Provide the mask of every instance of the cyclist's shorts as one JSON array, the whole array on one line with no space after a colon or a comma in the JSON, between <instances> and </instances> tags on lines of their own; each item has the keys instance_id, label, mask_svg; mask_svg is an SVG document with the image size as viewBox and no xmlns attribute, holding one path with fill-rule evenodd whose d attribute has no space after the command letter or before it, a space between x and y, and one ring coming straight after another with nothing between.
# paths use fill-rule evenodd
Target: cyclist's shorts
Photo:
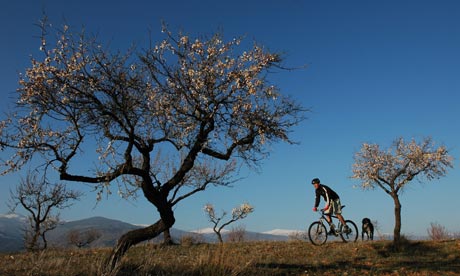
<instances>
[{"instance_id":1,"label":"cyclist's shorts","mask_svg":"<svg viewBox=\"0 0 460 276\"><path fill-rule=\"evenodd\" d=\"M331 200L329 206L329 207L326 211L325 209L325 214L341 214L341 206L340 199L336 199L338 200Z\"/></svg>"}]
</instances>

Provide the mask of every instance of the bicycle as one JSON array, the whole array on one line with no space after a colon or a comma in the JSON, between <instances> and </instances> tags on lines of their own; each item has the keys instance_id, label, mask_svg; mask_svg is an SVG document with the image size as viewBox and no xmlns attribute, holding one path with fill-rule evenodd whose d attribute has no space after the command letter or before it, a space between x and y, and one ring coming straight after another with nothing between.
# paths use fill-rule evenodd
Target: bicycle
<instances>
[{"instance_id":1,"label":"bicycle","mask_svg":"<svg viewBox=\"0 0 460 276\"><path fill-rule=\"evenodd\" d=\"M327 229L325 225L328 225L324 211L324 209L321 209L321 215L318 221L313 222L309 227L308 232L308 236L311 242L315 245L322 245L327 241L328 237L328 233ZM344 231L342 223L339 220L336 227L336 231L335 236L340 236L344 243L349 241L354 242L358 239L358 229L356 225L353 221L349 220L345 220L346 225L348 226L348 230ZM333 218L337 219L337 216L331 214L331 219ZM346 206L342 206L342 210L343 208Z\"/></svg>"}]
</instances>

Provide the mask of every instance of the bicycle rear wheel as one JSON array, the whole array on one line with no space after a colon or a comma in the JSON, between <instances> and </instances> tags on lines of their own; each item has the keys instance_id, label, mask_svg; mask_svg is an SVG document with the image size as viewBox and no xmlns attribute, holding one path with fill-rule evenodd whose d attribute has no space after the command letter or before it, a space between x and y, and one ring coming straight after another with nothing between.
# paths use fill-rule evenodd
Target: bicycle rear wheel
<instances>
[{"instance_id":1,"label":"bicycle rear wheel","mask_svg":"<svg viewBox=\"0 0 460 276\"><path fill-rule=\"evenodd\" d=\"M315 245L320 245L324 244L327 240L327 230L325 226L321 222L317 221L311 224L308 230L308 236L311 242Z\"/></svg>"},{"instance_id":2,"label":"bicycle rear wheel","mask_svg":"<svg viewBox=\"0 0 460 276\"><path fill-rule=\"evenodd\" d=\"M343 241L346 242L355 242L358 238L358 229L356 225L353 221L349 220L345 220L346 224L348 227L348 231L345 231L343 226L341 226L340 233L340 235Z\"/></svg>"}]
</instances>

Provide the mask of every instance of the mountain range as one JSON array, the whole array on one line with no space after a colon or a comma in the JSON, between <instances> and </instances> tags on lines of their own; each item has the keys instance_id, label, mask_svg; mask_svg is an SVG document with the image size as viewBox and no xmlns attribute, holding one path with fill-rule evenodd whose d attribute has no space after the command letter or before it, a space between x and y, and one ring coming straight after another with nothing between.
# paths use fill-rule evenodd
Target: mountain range
<instances>
[{"instance_id":1,"label":"mountain range","mask_svg":"<svg viewBox=\"0 0 460 276\"><path fill-rule=\"evenodd\" d=\"M130 224L122 221L110 219L102 217L93 217L85 219L60 223L58 227L48 232L46 236L49 246L69 248L78 246L83 247L111 247L115 245L118 238L123 234L131 230L144 227L143 226ZM15 252L24 250L23 231L27 223L27 218L23 216L15 214L0 215L0 252ZM178 242L185 237L190 237L197 241L211 243L217 242L217 235L209 228L193 231L185 231L174 228L170 230L173 241ZM244 231L244 240L251 240L284 241L289 239L289 235L297 231L276 229L271 231L261 233L257 232ZM224 229L221 233L225 241L231 232ZM163 238L161 234L151 242L161 242Z\"/></svg>"}]
</instances>

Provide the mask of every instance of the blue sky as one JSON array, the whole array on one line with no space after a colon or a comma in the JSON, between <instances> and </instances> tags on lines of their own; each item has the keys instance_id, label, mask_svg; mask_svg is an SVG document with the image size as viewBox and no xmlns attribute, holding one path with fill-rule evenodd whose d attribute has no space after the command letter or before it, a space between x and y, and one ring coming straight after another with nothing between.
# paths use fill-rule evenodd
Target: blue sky
<instances>
[{"instance_id":1,"label":"blue sky","mask_svg":"<svg viewBox=\"0 0 460 276\"><path fill-rule=\"evenodd\" d=\"M397 137L420 140L429 135L439 145L446 145L455 159L454 166L446 177L422 184L414 181L401 196L402 206L402 233L409 235L424 235L432 222L439 223L452 232L460 232L459 218L456 214L460 177L457 161L460 155L460 44L460 1L332 1L288 0L240 1L193 0L183 1L101 1L25 0L0 3L0 75L1 111L10 107L20 73L30 64L29 55L38 55L39 30L34 24L41 18L44 11L54 25L68 24L79 30L83 25L89 33L97 33L102 40L109 41L112 49L125 49L134 43L141 47L147 42L150 30L155 41L161 39L161 20L165 21L173 30L182 30L191 35L209 35L222 30L226 39L244 35L249 43L254 40L271 50L283 53L286 65L294 67L308 64L305 69L275 74L272 79L284 93L291 95L311 110L306 121L296 128L293 137L301 145L292 146L281 144L275 145L269 158L263 162L260 172L242 171L244 178L231 188L212 188L184 201L176 209L176 228L192 230L211 226L202 210L205 203L213 203L216 209L228 211L246 201L255 206L255 212L239 223L251 231L266 231L274 229L303 229L318 216L311 211L315 195L310 180L316 176L337 191L345 205L344 216L359 222L365 216L377 221L381 232L392 232L394 220L392 199L381 190L363 191L353 187L358 181L350 179L353 156L364 141L388 146ZM158 217L154 208L143 200L127 202L114 195L95 206L95 194L89 193L71 208L60 212L64 220L75 220L97 215L142 224L152 224ZM0 214L9 211L4 202L9 198L9 189L18 183L19 174L0 177ZM89 190L86 186L71 182L68 187Z\"/></svg>"}]
</instances>

